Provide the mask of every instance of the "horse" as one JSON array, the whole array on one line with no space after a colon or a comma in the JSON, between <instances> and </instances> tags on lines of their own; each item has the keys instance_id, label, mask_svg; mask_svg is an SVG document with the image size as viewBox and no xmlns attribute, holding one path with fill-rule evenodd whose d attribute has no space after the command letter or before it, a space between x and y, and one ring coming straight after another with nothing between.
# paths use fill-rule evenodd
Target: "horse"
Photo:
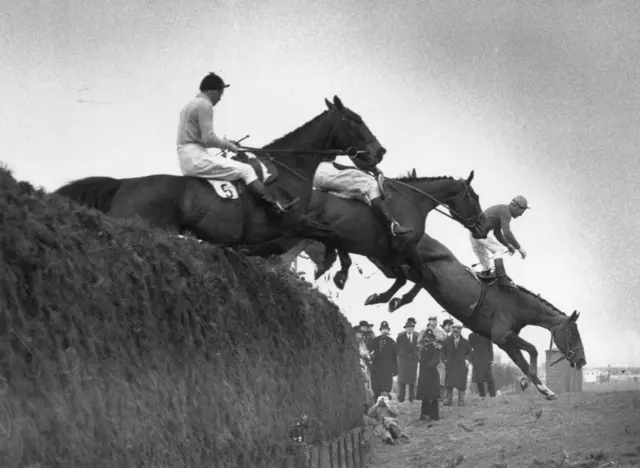
<instances>
[{"instance_id":1,"label":"horse","mask_svg":"<svg viewBox=\"0 0 640 468\"><path fill-rule=\"evenodd\" d=\"M97 209L109 215L121 218L138 217L155 226L184 233L190 232L203 241L228 246L260 244L283 235L309 236L316 239L326 239L329 231L324 227L301 216L311 200L313 175L321 162L334 160L338 155L345 154L353 158L366 158L366 163L374 165L381 161L386 151L359 115L344 105L336 95L332 103L325 98L326 110L298 128L260 149L251 149L259 156L253 159L239 153L235 158L252 165L261 179L272 193L278 193L287 198L299 197L299 202L290 212L277 217L246 190L242 182L217 181L194 177L158 174L125 179L106 177L89 177L71 182L57 189L54 194L64 196L80 204Z\"/></svg>"},{"instance_id":2,"label":"horse","mask_svg":"<svg viewBox=\"0 0 640 468\"><path fill-rule=\"evenodd\" d=\"M304 251L316 264L316 280L330 269L336 258L336 250L340 258L342 268L334 277L334 282L339 289L344 288L351 264L349 252L366 256L377 265L387 265L390 271L389 276L397 278L396 283L387 293L370 295L365 304L386 303L406 281L409 274L418 282L420 264L414 249L423 234L427 215L441 204L447 206L451 214L442 213L457 221L473 233L481 233L482 211L478 196L470 185L475 175L472 170L467 179L456 179L447 176L431 177L418 177L414 168L408 175L395 179L385 178L386 191L391 194L389 202L390 208L402 224L413 228L413 235L391 239L387 225L379 220L367 205L344 194L314 190L308 214L311 219L329 225L336 235L336 240L300 243L289 239L274 241L272 245L279 243L279 253L275 247L257 254L267 255L286 252L286 258L291 259ZM404 263L405 257L409 259L408 265Z\"/></svg>"},{"instance_id":3,"label":"horse","mask_svg":"<svg viewBox=\"0 0 640 468\"><path fill-rule=\"evenodd\" d=\"M497 285L497 281L480 279L471 269L462 264L448 248L425 233L416 248L423 262L423 268L429 269L431 273L437 277L437 282L423 281L422 286L444 309L471 330L488 339L504 350L524 374L547 399L552 400L556 398L555 393L545 386L537 376L537 350L532 344L519 337L519 333L524 327L529 325L542 327L550 331L554 342L569 362L571 367L580 369L586 365L584 349L577 324L579 313L575 310L569 317L544 299L519 285L516 290L510 291ZM530 365L521 352L526 351L530 357Z\"/></svg>"}]
</instances>

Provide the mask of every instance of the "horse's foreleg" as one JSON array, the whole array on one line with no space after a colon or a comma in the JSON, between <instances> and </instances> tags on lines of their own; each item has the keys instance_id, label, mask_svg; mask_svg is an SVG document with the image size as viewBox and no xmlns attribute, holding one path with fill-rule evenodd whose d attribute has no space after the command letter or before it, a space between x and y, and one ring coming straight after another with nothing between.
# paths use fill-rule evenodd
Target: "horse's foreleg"
<instances>
[{"instance_id":1,"label":"horse's foreleg","mask_svg":"<svg viewBox=\"0 0 640 468\"><path fill-rule=\"evenodd\" d=\"M340 258L341 268L336 274L334 278L334 282L341 291L344 287L348 278L349 270L352 265L352 261L348 251L347 251L339 245L336 249L339 257Z\"/></svg>"},{"instance_id":2,"label":"horse's foreleg","mask_svg":"<svg viewBox=\"0 0 640 468\"><path fill-rule=\"evenodd\" d=\"M533 345L524 340L514 333L512 333L505 338L505 342L501 347L509 356L513 361L531 381L540 393L544 395L546 399L553 400L557 398L554 392L549 389L537 376L537 350ZM522 353L523 350L530 354L531 367Z\"/></svg>"},{"instance_id":3,"label":"horse's foreleg","mask_svg":"<svg viewBox=\"0 0 640 468\"><path fill-rule=\"evenodd\" d=\"M389 308L390 312L392 312L407 304L411 303L416 297L423 288L420 283L415 283L411 290L405 294L400 298L393 298L389 303Z\"/></svg>"},{"instance_id":4,"label":"horse's foreleg","mask_svg":"<svg viewBox=\"0 0 640 468\"><path fill-rule=\"evenodd\" d=\"M389 302L390 299L407 283L407 279L405 275L397 275L395 281L391 287L386 291L380 294L376 293L373 294L368 297L365 302L365 305L369 305L378 304ZM390 311L394 311L391 308Z\"/></svg>"}]
</instances>

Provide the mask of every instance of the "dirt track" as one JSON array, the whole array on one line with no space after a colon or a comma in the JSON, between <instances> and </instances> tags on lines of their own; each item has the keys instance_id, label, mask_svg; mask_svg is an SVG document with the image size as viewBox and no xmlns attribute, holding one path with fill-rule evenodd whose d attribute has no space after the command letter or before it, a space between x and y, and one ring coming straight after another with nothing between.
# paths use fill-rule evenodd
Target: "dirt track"
<instances>
[{"instance_id":1,"label":"dirt track","mask_svg":"<svg viewBox=\"0 0 640 468\"><path fill-rule=\"evenodd\" d=\"M594 392L560 395L557 401L547 401L530 389L524 394L503 395L493 399L482 400L470 395L466 407L441 408L441 420L435 424L419 420L420 402L398 404L401 414L401 424L411 439L410 443L393 446L385 445L378 441L373 441L370 467L382 468L425 468L430 467L489 468L571 467L594 468L609 467L640 468L640 391Z\"/></svg>"}]
</instances>

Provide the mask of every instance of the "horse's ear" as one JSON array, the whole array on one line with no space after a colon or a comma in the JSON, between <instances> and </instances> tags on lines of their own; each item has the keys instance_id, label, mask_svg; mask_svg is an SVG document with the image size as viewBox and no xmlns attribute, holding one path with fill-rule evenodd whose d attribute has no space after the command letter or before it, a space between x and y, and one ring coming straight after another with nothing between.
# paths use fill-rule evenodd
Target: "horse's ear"
<instances>
[{"instance_id":1,"label":"horse's ear","mask_svg":"<svg viewBox=\"0 0 640 468\"><path fill-rule=\"evenodd\" d=\"M474 177L474 170L472 170L469 175L466 181L466 182L468 185L471 184L472 181Z\"/></svg>"},{"instance_id":2,"label":"horse's ear","mask_svg":"<svg viewBox=\"0 0 640 468\"><path fill-rule=\"evenodd\" d=\"M413 168L411 173L411 177L415 179L417 179L417 173L415 168Z\"/></svg>"},{"instance_id":3,"label":"horse's ear","mask_svg":"<svg viewBox=\"0 0 640 468\"><path fill-rule=\"evenodd\" d=\"M334 98L334 103L337 109L341 111L344 110L345 106L337 95L335 95Z\"/></svg>"},{"instance_id":4,"label":"horse's ear","mask_svg":"<svg viewBox=\"0 0 640 468\"><path fill-rule=\"evenodd\" d=\"M579 315L575 309L569 318L569 322L575 322L577 319Z\"/></svg>"},{"instance_id":5,"label":"horse's ear","mask_svg":"<svg viewBox=\"0 0 640 468\"><path fill-rule=\"evenodd\" d=\"M334 110L335 106L329 101L325 98L325 103L328 109L330 110Z\"/></svg>"}]
</instances>

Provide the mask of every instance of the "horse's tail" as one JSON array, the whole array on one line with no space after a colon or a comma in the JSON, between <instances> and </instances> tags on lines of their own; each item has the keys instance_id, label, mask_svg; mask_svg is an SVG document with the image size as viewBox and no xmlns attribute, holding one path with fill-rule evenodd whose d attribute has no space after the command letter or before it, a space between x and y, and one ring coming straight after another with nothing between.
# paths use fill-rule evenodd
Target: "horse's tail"
<instances>
[{"instance_id":1,"label":"horse's tail","mask_svg":"<svg viewBox=\"0 0 640 468\"><path fill-rule=\"evenodd\" d=\"M54 193L68 198L75 202L85 206L97 209L105 213L109 212L111 205L116 193L121 186L122 180L109 177L89 177L71 182L57 189Z\"/></svg>"}]
</instances>

